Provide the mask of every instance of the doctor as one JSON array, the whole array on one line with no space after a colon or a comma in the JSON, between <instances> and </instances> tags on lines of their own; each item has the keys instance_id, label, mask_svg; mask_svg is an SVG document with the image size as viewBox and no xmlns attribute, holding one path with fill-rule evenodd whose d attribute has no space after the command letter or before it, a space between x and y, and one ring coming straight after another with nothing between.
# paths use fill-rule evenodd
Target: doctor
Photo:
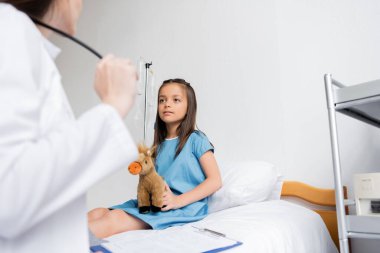
<instances>
[{"instance_id":1,"label":"doctor","mask_svg":"<svg viewBox=\"0 0 380 253\"><path fill-rule=\"evenodd\" d=\"M97 64L94 87L102 102L82 115L79 119L75 119L61 84L61 78L53 60L59 50L45 38L50 35L48 31L33 24L28 14L70 34L74 34L78 17L82 6L82 0L0 0L0 252L42 252L67 253L88 252L88 232L87 227L85 194L88 188L107 175L127 165L137 157L136 147L123 121L133 104L136 92L136 69L128 60L107 56Z\"/></svg>"}]
</instances>

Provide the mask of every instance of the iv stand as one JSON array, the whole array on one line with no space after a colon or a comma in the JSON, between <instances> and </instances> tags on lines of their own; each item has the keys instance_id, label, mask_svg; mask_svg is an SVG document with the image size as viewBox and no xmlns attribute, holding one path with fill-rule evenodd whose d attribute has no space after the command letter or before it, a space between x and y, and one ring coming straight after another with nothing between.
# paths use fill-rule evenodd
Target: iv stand
<instances>
[{"instance_id":1,"label":"iv stand","mask_svg":"<svg viewBox=\"0 0 380 253\"><path fill-rule=\"evenodd\" d=\"M148 100L147 98L148 94L147 90L148 80L148 71L150 67L152 64L152 62L148 63L145 63L145 78L144 91L145 95L144 102L145 107L144 108L144 134L143 139L145 144L146 143L147 127L147 118L148 104Z\"/></svg>"}]
</instances>

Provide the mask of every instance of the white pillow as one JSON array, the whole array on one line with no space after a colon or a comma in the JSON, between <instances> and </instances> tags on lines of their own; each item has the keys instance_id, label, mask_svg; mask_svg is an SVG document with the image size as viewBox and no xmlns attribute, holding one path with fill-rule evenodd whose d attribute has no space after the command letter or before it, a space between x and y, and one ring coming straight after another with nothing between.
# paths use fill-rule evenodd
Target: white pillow
<instances>
[{"instance_id":1,"label":"white pillow","mask_svg":"<svg viewBox=\"0 0 380 253\"><path fill-rule=\"evenodd\" d=\"M232 207L250 203L263 201L269 199L279 199L282 185L282 179L279 175L274 165L263 161L241 161L237 162L220 164L220 169L222 176L222 180L223 184L222 188L209 197L209 211L210 213Z\"/></svg>"},{"instance_id":2,"label":"white pillow","mask_svg":"<svg viewBox=\"0 0 380 253\"><path fill-rule=\"evenodd\" d=\"M281 194L283 182L283 177L279 172L277 175L277 179L272 191L268 197L267 200L277 200L281 199Z\"/></svg>"}]
</instances>

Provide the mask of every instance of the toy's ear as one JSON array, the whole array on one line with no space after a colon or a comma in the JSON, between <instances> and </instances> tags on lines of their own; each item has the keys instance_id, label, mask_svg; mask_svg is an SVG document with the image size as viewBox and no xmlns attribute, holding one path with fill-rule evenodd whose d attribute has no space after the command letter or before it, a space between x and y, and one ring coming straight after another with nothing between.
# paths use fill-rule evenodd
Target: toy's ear
<instances>
[{"instance_id":1,"label":"toy's ear","mask_svg":"<svg viewBox=\"0 0 380 253\"><path fill-rule=\"evenodd\" d=\"M147 150L148 149L144 144L140 143L138 146L138 152L141 153L145 153Z\"/></svg>"},{"instance_id":2,"label":"toy's ear","mask_svg":"<svg viewBox=\"0 0 380 253\"><path fill-rule=\"evenodd\" d=\"M157 146L155 145L156 146L152 146L147 152L148 155L151 156L155 153Z\"/></svg>"}]
</instances>

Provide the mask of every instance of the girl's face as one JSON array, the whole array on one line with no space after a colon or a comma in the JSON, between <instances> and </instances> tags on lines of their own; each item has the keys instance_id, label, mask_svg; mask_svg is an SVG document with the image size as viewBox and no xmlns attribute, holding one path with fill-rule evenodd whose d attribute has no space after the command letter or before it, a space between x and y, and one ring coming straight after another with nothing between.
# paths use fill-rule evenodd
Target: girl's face
<instances>
[{"instance_id":1,"label":"girl's face","mask_svg":"<svg viewBox=\"0 0 380 253\"><path fill-rule=\"evenodd\" d=\"M175 83L171 83L163 86L160 91L159 95L158 104L158 111L160 119L168 125L179 125L182 121L186 115L187 109L187 104L188 104L186 91L182 84Z\"/></svg>"},{"instance_id":2,"label":"girl's face","mask_svg":"<svg viewBox=\"0 0 380 253\"><path fill-rule=\"evenodd\" d=\"M71 35L75 35L77 24L80 14L82 10L82 0L55 0L49 11L45 16L47 22L56 27Z\"/></svg>"}]
</instances>

